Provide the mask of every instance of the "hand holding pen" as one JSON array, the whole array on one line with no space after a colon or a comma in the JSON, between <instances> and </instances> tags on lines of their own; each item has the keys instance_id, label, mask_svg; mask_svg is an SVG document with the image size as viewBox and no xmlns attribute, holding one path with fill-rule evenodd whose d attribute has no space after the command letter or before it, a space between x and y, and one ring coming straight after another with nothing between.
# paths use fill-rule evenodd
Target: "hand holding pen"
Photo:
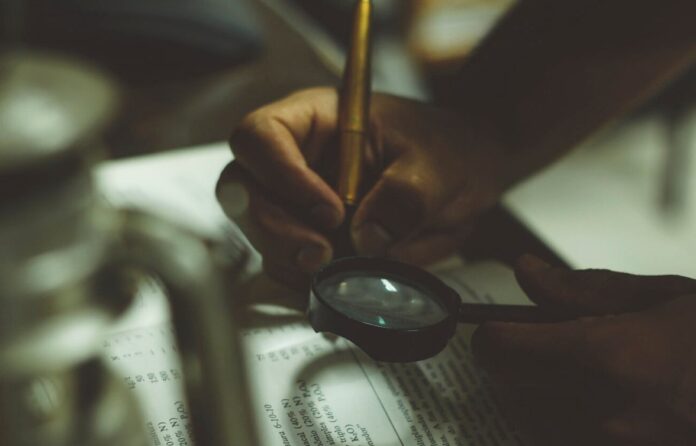
<instances>
[{"instance_id":1,"label":"hand holding pen","mask_svg":"<svg viewBox=\"0 0 696 446\"><path fill-rule=\"evenodd\" d=\"M416 101L379 93L369 94L369 20L365 20L365 13L370 7L370 1L358 1L354 21L357 25L340 95L336 88L316 88L300 91L250 113L234 131L230 141L236 160L223 174L218 189L220 202L242 227L249 239L264 256L264 267L270 275L283 282L300 287L306 285L309 275L333 258L336 233L341 224L358 254L387 257L423 265L445 257L456 251L468 234L477 215L496 203L510 181L509 159L504 151L474 118L464 119L460 114ZM225 199L225 191L231 183L244 185L249 197L248 209L241 219L237 214L235 201ZM344 166L341 176L337 165Z\"/></svg>"}]
</instances>

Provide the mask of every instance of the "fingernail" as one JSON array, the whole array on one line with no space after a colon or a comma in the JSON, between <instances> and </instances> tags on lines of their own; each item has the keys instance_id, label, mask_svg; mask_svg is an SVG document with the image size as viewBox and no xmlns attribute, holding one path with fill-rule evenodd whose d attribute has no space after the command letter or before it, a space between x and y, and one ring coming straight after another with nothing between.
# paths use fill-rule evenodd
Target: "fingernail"
<instances>
[{"instance_id":1,"label":"fingernail","mask_svg":"<svg viewBox=\"0 0 696 446\"><path fill-rule=\"evenodd\" d=\"M333 207L325 204L320 204L313 207L310 211L312 218L319 223L329 228L334 228L338 226L341 222L341 217L339 211Z\"/></svg>"},{"instance_id":2,"label":"fingernail","mask_svg":"<svg viewBox=\"0 0 696 446\"><path fill-rule=\"evenodd\" d=\"M311 273L316 271L331 260L331 253L325 247L314 245L304 247L298 252L297 259L297 264L303 271Z\"/></svg>"},{"instance_id":3,"label":"fingernail","mask_svg":"<svg viewBox=\"0 0 696 446\"><path fill-rule=\"evenodd\" d=\"M387 229L378 223L374 222L366 222L353 231L354 244L359 254L370 256L381 256L385 255L389 246L391 245L393 238Z\"/></svg>"},{"instance_id":4,"label":"fingernail","mask_svg":"<svg viewBox=\"0 0 696 446\"><path fill-rule=\"evenodd\" d=\"M534 273L539 272L550 269L551 265L537 257L529 254L526 254L520 258L518 262L518 266L528 272Z\"/></svg>"},{"instance_id":5,"label":"fingernail","mask_svg":"<svg viewBox=\"0 0 696 446\"><path fill-rule=\"evenodd\" d=\"M231 217L238 217L244 213L248 207L249 197L247 190L243 185L236 183L230 183L220 186L218 193L218 198L225 212Z\"/></svg>"}]
</instances>

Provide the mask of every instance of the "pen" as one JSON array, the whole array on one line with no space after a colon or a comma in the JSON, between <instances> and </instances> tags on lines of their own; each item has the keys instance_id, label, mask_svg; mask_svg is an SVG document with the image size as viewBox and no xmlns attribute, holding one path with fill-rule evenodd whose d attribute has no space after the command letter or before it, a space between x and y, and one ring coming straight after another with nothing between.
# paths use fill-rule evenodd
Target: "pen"
<instances>
[{"instance_id":1,"label":"pen","mask_svg":"<svg viewBox=\"0 0 696 446\"><path fill-rule=\"evenodd\" d=\"M371 26L372 4L371 0L357 0L353 16L352 31L339 99L338 121L339 165L338 179L336 190L345 207L345 216L343 224L338 229L334 237L334 258L348 257L356 255L350 233L351 222L359 200L364 156L368 138L371 80L370 60L371 44Z\"/></svg>"},{"instance_id":2,"label":"pen","mask_svg":"<svg viewBox=\"0 0 696 446\"><path fill-rule=\"evenodd\" d=\"M339 100L339 116L338 121L339 143L339 175L337 189L339 196L346 206L348 215L352 214L351 210L356 206L359 199L363 162L368 136L371 81L370 57L371 49L371 28L372 4L371 0L357 0L354 12L352 32L345 68L343 75L343 82Z\"/></svg>"}]
</instances>

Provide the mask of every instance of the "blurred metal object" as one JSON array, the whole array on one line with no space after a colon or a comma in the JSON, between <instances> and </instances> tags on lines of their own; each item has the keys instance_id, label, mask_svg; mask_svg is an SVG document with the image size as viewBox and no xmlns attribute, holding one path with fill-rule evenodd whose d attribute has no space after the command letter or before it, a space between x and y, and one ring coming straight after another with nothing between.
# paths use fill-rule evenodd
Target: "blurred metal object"
<instances>
[{"instance_id":1,"label":"blurred metal object","mask_svg":"<svg viewBox=\"0 0 696 446\"><path fill-rule=\"evenodd\" d=\"M98 291L97 285L112 244L114 225L107 209L100 206L92 185L86 152L115 109L116 95L109 81L88 68L55 57L22 52L6 52L0 55L0 167L0 280L0 428L8 445L88 445L147 444L135 403L98 361L98 342L111 323L130 303L131 296L123 296L119 302Z\"/></svg>"},{"instance_id":2,"label":"blurred metal object","mask_svg":"<svg viewBox=\"0 0 696 446\"><path fill-rule=\"evenodd\" d=\"M130 271L141 270L159 277L169 292L197 441L202 445L254 444L238 346L223 298L222 282L203 242L161 220L138 213L119 211L105 205L96 193L90 173L98 136L116 108L116 95L109 81L89 68L53 57L28 53L4 53L0 55L0 177L0 381L0 429L3 433L3 443L12 446L144 446L149 443L131 393L111 376L99 360L100 342L108 327L133 301Z\"/></svg>"},{"instance_id":3,"label":"blurred metal object","mask_svg":"<svg viewBox=\"0 0 696 446\"><path fill-rule=\"evenodd\" d=\"M667 134L665 140L666 150L662 172L660 196L660 208L665 214L675 215L683 213L688 202L690 191L690 171L691 161L696 144L694 127L696 127L696 106L690 105L669 111L663 119Z\"/></svg>"},{"instance_id":4,"label":"blurred metal object","mask_svg":"<svg viewBox=\"0 0 696 446\"><path fill-rule=\"evenodd\" d=\"M0 172L19 169L29 165L60 157L72 156L74 152L84 148L87 142L92 142L97 133L114 114L117 96L113 84L100 73L86 65L49 54L39 54L21 51L0 52L0 132L3 136L0 141Z\"/></svg>"},{"instance_id":5,"label":"blurred metal object","mask_svg":"<svg viewBox=\"0 0 696 446\"><path fill-rule=\"evenodd\" d=\"M121 382L107 372L100 361L95 359L60 371L38 373L12 379L4 376L0 379L0 395L2 399L0 413L4 439L3 444L12 445L118 446L147 446L149 442L144 435L138 409L131 395L123 389Z\"/></svg>"},{"instance_id":6,"label":"blurred metal object","mask_svg":"<svg viewBox=\"0 0 696 446\"><path fill-rule=\"evenodd\" d=\"M200 446L257 445L254 432L239 339L230 310L224 302L223 283L208 250L201 240L157 218L136 212L122 212L121 243L111 258L114 263L114 270L136 268L153 274L160 278L168 294L185 377L186 391L194 423L194 438Z\"/></svg>"},{"instance_id":7,"label":"blurred metal object","mask_svg":"<svg viewBox=\"0 0 696 446\"><path fill-rule=\"evenodd\" d=\"M696 66L692 66L673 81L656 97L643 107L646 112L659 112L665 129L665 148L664 161L661 174L660 207L664 214L669 217L675 217L684 216L693 193L691 169L693 169L694 153L696 149Z\"/></svg>"},{"instance_id":8,"label":"blurred metal object","mask_svg":"<svg viewBox=\"0 0 696 446\"><path fill-rule=\"evenodd\" d=\"M103 126L116 101L105 78L92 76L55 58L22 53L5 53L0 56L0 152L0 260L0 375L16 377L35 372L37 367L45 371L60 370L68 364L78 364L94 353L80 343L91 342L116 311L112 304L90 294L91 289L86 285L107 253L109 218L96 208L96 200L85 158L86 137ZM77 120L71 97L98 91L99 105L80 103L95 112L91 114L81 111L83 118ZM65 340L74 338L76 342L61 350ZM89 78L85 91L81 81Z\"/></svg>"}]
</instances>

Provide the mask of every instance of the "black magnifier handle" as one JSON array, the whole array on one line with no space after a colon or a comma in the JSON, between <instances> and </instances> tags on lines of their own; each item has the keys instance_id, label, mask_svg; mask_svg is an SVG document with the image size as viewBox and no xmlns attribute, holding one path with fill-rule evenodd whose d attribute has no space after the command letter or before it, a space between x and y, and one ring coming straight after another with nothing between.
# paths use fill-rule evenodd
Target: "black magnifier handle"
<instances>
[{"instance_id":1,"label":"black magnifier handle","mask_svg":"<svg viewBox=\"0 0 696 446\"><path fill-rule=\"evenodd\" d=\"M463 323L480 324L486 322L509 322L532 323L544 323L561 322L576 319L579 315L556 311L546 310L534 305L480 304L462 303L459 308L459 322Z\"/></svg>"}]
</instances>

